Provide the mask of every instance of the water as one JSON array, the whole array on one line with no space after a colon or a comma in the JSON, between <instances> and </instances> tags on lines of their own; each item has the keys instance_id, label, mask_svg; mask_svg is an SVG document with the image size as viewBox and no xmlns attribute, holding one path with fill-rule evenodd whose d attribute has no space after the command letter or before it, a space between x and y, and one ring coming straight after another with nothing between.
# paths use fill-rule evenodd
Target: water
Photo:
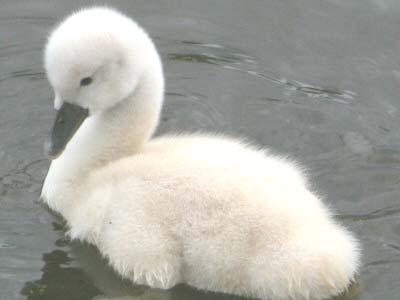
<instances>
[{"instance_id":1,"label":"water","mask_svg":"<svg viewBox=\"0 0 400 300\"><path fill-rule=\"evenodd\" d=\"M166 104L159 132L197 130L224 132L236 136L245 136L280 153L287 153L305 165L317 188L330 206L335 208L339 219L359 237L363 246L363 262L359 282L342 299L370 300L374 299L397 300L400 296L400 103L400 3L396 0L340 0L210 1L132 1L126 0L109 3L135 18L151 33L163 57L167 79ZM49 30L54 23L72 10L91 3L82 1L0 0L0 299L69 300L190 299L236 299L230 296L206 294L184 286L165 292L136 287L118 278L106 265L92 247L64 239L64 224L37 201L48 164L43 155L43 142L50 128L54 114L51 108L52 95L42 69L42 48Z\"/></svg>"}]
</instances>

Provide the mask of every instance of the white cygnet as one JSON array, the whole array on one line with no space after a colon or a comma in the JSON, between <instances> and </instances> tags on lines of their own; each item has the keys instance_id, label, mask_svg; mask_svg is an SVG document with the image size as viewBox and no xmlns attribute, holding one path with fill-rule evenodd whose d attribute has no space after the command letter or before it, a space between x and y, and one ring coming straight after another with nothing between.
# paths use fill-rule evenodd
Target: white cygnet
<instances>
[{"instance_id":1,"label":"white cygnet","mask_svg":"<svg viewBox=\"0 0 400 300\"><path fill-rule=\"evenodd\" d=\"M79 11L66 18L50 35L45 51L45 66L48 78L55 94L54 105L58 112L47 151L53 160L44 184L42 196L46 203L67 220L70 237L94 244L119 274L135 283L166 290L182 282L200 289L266 299L321 299L343 292L354 279L359 263L359 250L357 240L334 220L329 210L311 190L303 173L294 163L280 157L269 154L268 150L250 145L239 140L215 134L173 134L152 138L159 121L164 92L164 78L160 58L152 41L144 30L130 18L110 8L95 7Z\"/></svg>"}]
</instances>

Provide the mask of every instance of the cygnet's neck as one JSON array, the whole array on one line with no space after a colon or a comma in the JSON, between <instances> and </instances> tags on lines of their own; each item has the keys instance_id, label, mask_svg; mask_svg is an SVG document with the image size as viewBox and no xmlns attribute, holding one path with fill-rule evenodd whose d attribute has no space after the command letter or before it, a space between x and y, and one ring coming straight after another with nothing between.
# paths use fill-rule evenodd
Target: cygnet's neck
<instances>
[{"instance_id":1,"label":"cygnet's neck","mask_svg":"<svg viewBox=\"0 0 400 300\"><path fill-rule=\"evenodd\" d=\"M42 195L50 207L63 214L67 214L68 208L74 206L71 202L71 192L76 190L79 194L79 187L83 185L90 172L111 162L135 153L150 139L158 124L163 100L164 85L161 64L158 70L148 71L142 75L133 93L116 105L108 110L90 117L84 122L75 134L60 157L52 162L44 184ZM63 201L63 194L68 195L69 201Z\"/></svg>"},{"instance_id":2,"label":"cygnet's neck","mask_svg":"<svg viewBox=\"0 0 400 300\"><path fill-rule=\"evenodd\" d=\"M90 129L85 132L83 143L90 148L84 163L80 160L80 164L92 168L96 167L135 153L150 139L158 124L161 110L163 94L163 79L156 74L148 73L143 75L133 93L115 106L102 113L97 116L93 116L93 120L88 124Z\"/></svg>"}]
</instances>

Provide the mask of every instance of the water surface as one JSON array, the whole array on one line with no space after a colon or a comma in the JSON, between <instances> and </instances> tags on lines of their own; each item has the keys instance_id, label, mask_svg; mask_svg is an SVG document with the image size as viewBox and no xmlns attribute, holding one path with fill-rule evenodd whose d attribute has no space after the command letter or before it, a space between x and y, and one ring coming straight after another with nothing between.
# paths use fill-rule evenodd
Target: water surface
<instances>
[{"instance_id":1,"label":"water surface","mask_svg":"<svg viewBox=\"0 0 400 300\"><path fill-rule=\"evenodd\" d=\"M359 283L340 299L371 300L375 299L396 300L400 298L400 63L400 3L396 0L297 0L245 1L235 0L213 1L204 0L166 1L126 0L107 2L133 17L149 31L162 54L167 79L166 104L158 133L199 130L221 132L236 136L245 136L279 153L286 153L306 166L317 190L324 196L326 203L335 209L339 219L359 237L363 246L363 261ZM135 286L118 278L101 259L94 248L64 239L64 224L52 215L37 201L48 164L43 155L43 143L54 116L51 106L52 95L42 69L42 48L51 26L72 10L94 2L88 1L1 0L0 5L0 300L27 299L41 300L172 299L180 300L209 299L236 299L226 295L205 294L184 286L163 292Z\"/></svg>"}]
</instances>

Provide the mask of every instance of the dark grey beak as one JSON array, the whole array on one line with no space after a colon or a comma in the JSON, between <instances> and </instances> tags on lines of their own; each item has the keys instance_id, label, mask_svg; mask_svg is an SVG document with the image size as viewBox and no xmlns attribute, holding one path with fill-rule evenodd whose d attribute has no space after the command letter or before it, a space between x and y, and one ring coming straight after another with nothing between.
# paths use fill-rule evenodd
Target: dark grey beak
<instances>
[{"instance_id":1,"label":"dark grey beak","mask_svg":"<svg viewBox=\"0 0 400 300\"><path fill-rule=\"evenodd\" d=\"M62 153L66 146L77 130L81 125L88 115L89 110L76 105L64 102L60 109L58 110L57 114L51 133L49 141L46 145L45 150L50 159L55 159Z\"/></svg>"}]
</instances>

